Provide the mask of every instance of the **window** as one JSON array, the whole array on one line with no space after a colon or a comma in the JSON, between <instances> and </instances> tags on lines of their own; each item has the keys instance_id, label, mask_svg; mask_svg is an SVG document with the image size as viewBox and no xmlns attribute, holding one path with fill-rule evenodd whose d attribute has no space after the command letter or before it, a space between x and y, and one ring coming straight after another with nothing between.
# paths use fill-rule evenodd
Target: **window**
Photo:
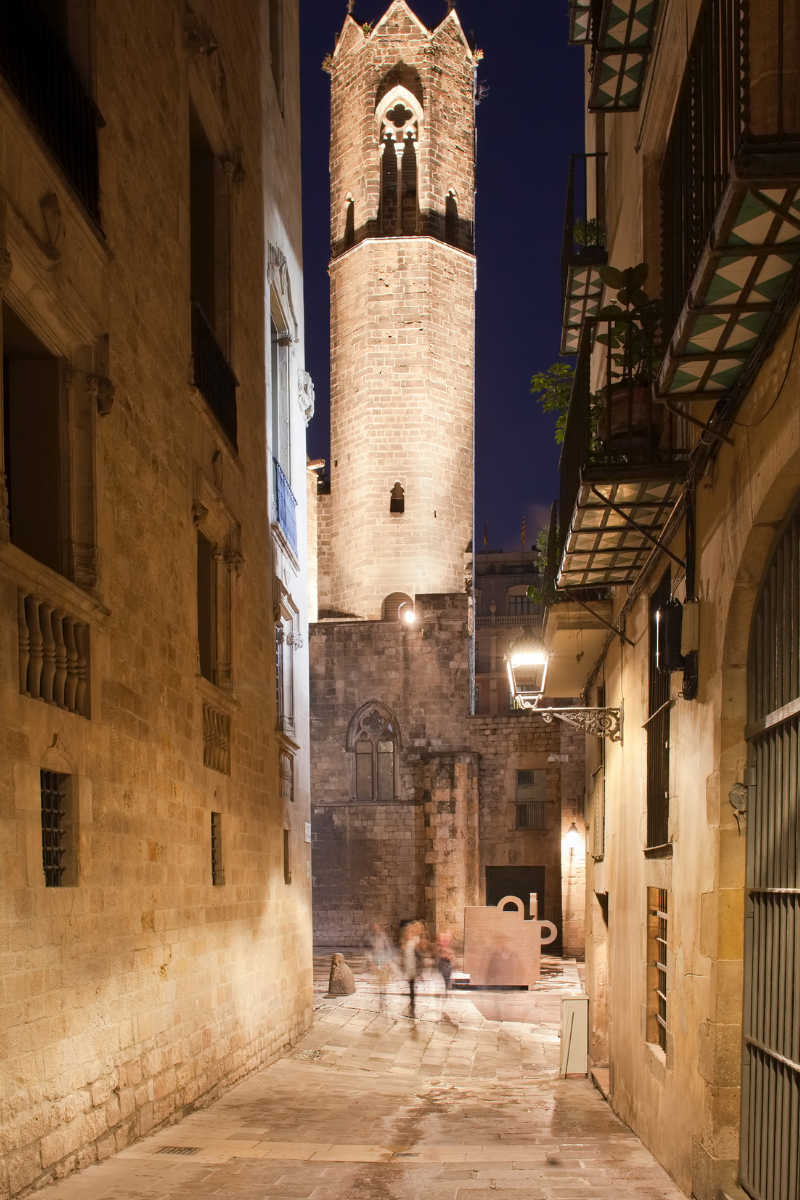
<instances>
[{"instance_id":1,"label":"window","mask_svg":"<svg viewBox=\"0 0 800 1200\"><path fill-rule=\"evenodd\" d=\"M77 883L77 849L72 811L71 776L48 770L40 770L41 808L42 858L46 887L61 887Z\"/></svg>"},{"instance_id":2,"label":"window","mask_svg":"<svg viewBox=\"0 0 800 1200\"><path fill-rule=\"evenodd\" d=\"M516 830L542 830L546 829L545 814L547 771L543 769L524 769L516 771Z\"/></svg>"},{"instance_id":3,"label":"window","mask_svg":"<svg viewBox=\"0 0 800 1200\"><path fill-rule=\"evenodd\" d=\"M666 889L648 888L648 968L649 976L648 999L648 1041L657 1042L663 1052L667 1051L667 981L668 893Z\"/></svg>"},{"instance_id":4,"label":"window","mask_svg":"<svg viewBox=\"0 0 800 1200\"><path fill-rule=\"evenodd\" d=\"M535 615L540 611L539 606L535 600L527 597L525 594L509 594L507 597L507 607L508 615L515 616L520 616Z\"/></svg>"},{"instance_id":5,"label":"window","mask_svg":"<svg viewBox=\"0 0 800 1200\"><path fill-rule=\"evenodd\" d=\"M669 782L670 696L671 674L658 671L657 660L658 632L657 627L657 612L670 598L670 572L666 571L649 600L649 637L648 660L649 684L649 709L647 725L647 846L651 848L665 846L669 838Z\"/></svg>"},{"instance_id":6,"label":"window","mask_svg":"<svg viewBox=\"0 0 800 1200\"><path fill-rule=\"evenodd\" d=\"M399 481L393 485L390 495L390 513L395 514L404 514L404 490Z\"/></svg>"},{"instance_id":7,"label":"window","mask_svg":"<svg viewBox=\"0 0 800 1200\"><path fill-rule=\"evenodd\" d=\"M290 802L294 802L294 758L287 750L281 750L279 762L280 780L280 792L281 798L285 801Z\"/></svg>"},{"instance_id":8,"label":"window","mask_svg":"<svg viewBox=\"0 0 800 1200\"><path fill-rule=\"evenodd\" d=\"M201 531L197 532L197 614L200 675L211 682L216 682L217 649L216 628L216 548Z\"/></svg>"},{"instance_id":9,"label":"window","mask_svg":"<svg viewBox=\"0 0 800 1200\"><path fill-rule=\"evenodd\" d=\"M215 155L195 108L190 106L189 122L190 202L190 292L192 304L192 347L194 382L234 448L237 436L236 389L238 382L229 364L230 346L230 313L229 278L230 268L228 179L222 164Z\"/></svg>"},{"instance_id":10,"label":"window","mask_svg":"<svg viewBox=\"0 0 800 1200\"><path fill-rule=\"evenodd\" d=\"M216 812L211 812L211 862L212 886L220 886L225 884L222 854L222 837L221 814Z\"/></svg>"},{"instance_id":11,"label":"window","mask_svg":"<svg viewBox=\"0 0 800 1200\"><path fill-rule=\"evenodd\" d=\"M12 543L40 562L64 574L65 509L62 449L64 441L60 363L7 305L3 305L2 315L3 327L4 443Z\"/></svg>"},{"instance_id":12,"label":"window","mask_svg":"<svg viewBox=\"0 0 800 1200\"><path fill-rule=\"evenodd\" d=\"M277 729L290 734L294 731L294 717L293 704L294 700L293 681L294 664L293 659L294 648L300 640L294 630L294 617L283 614L277 621L275 633Z\"/></svg>"},{"instance_id":13,"label":"window","mask_svg":"<svg viewBox=\"0 0 800 1200\"><path fill-rule=\"evenodd\" d=\"M283 854L284 880L285 884L292 884L292 876L290 854L290 830L284 828L283 833Z\"/></svg>"},{"instance_id":14,"label":"window","mask_svg":"<svg viewBox=\"0 0 800 1200\"><path fill-rule=\"evenodd\" d=\"M272 419L272 442L273 454L287 482L291 486L291 437L289 387L289 350L292 340L282 318L278 317L280 321L280 327L276 320L276 314L272 314L271 323L271 397Z\"/></svg>"},{"instance_id":15,"label":"window","mask_svg":"<svg viewBox=\"0 0 800 1200\"><path fill-rule=\"evenodd\" d=\"M384 97L379 109L381 182L379 220L381 232L387 236L406 236L418 233L418 219L417 146L421 113L419 102L405 88L397 86Z\"/></svg>"},{"instance_id":16,"label":"window","mask_svg":"<svg viewBox=\"0 0 800 1200\"><path fill-rule=\"evenodd\" d=\"M351 720L347 735L346 746L354 754L354 792L356 800L365 802L378 801L392 801L395 797L396 749L398 742L398 734L395 719L388 709L377 702L371 702L360 710Z\"/></svg>"},{"instance_id":17,"label":"window","mask_svg":"<svg viewBox=\"0 0 800 1200\"><path fill-rule=\"evenodd\" d=\"M458 209L456 197L452 190L448 194L445 201L445 240L452 245L457 245L458 241Z\"/></svg>"},{"instance_id":18,"label":"window","mask_svg":"<svg viewBox=\"0 0 800 1200\"><path fill-rule=\"evenodd\" d=\"M344 248L347 249L353 246L355 241L355 208L353 200L349 199L346 206L345 221Z\"/></svg>"},{"instance_id":19,"label":"window","mask_svg":"<svg viewBox=\"0 0 800 1200\"><path fill-rule=\"evenodd\" d=\"M280 109L283 113L283 0L269 0L269 32L270 60L272 75Z\"/></svg>"}]
</instances>

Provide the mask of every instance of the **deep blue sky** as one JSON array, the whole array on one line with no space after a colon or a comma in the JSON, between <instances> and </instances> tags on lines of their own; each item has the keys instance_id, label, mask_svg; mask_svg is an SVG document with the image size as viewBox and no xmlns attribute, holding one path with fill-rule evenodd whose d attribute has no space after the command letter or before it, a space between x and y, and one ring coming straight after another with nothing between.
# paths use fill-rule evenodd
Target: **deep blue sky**
<instances>
[{"instance_id":1,"label":"deep blue sky","mask_svg":"<svg viewBox=\"0 0 800 1200\"><path fill-rule=\"evenodd\" d=\"M557 360L560 336L560 254L569 153L583 149L582 50L567 45L567 0L463 0L455 6L463 26L485 54L478 76L490 91L477 110L478 140L476 237L478 290L476 300L476 541L482 549L484 521L488 517L490 548L518 549L522 519L526 515L528 548L549 515L550 502L557 496L558 449L553 438L554 418L541 414L529 390L530 376ZM329 320L328 316L329 206L328 147L329 79L320 67L346 17L346 0L300 0L303 125L303 197L307 365L316 385L316 414L308 429L309 456L329 459ZM411 8L431 28L447 15L446 0L412 0ZM376 22L387 8L390 0L356 0L355 19Z\"/></svg>"}]
</instances>

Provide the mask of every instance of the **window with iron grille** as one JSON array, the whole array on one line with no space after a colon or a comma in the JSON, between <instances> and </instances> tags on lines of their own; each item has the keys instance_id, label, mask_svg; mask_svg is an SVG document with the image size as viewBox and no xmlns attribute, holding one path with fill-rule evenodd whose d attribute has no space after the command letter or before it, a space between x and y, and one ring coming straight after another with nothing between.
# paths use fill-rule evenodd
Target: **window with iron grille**
<instances>
[{"instance_id":1,"label":"window with iron grille","mask_svg":"<svg viewBox=\"0 0 800 1200\"><path fill-rule=\"evenodd\" d=\"M64 859L67 851L66 808L67 795L66 786L69 776L48 770L40 770L42 846L43 865L46 887L61 887L66 866Z\"/></svg>"},{"instance_id":2,"label":"window with iron grille","mask_svg":"<svg viewBox=\"0 0 800 1200\"><path fill-rule=\"evenodd\" d=\"M646 726L647 740L647 848L666 846L669 836L669 778L670 698L671 674L658 670L657 659L658 631L657 626L657 611L670 600L670 572L666 571L650 598L649 605L649 645L648 652L649 708Z\"/></svg>"},{"instance_id":3,"label":"window with iron grille","mask_svg":"<svg viewBox=\"0 0 800 1200\"><path fill-rule=\"evenodd\" d=\"M283 835L283 850L284 880L285 884L292 884L292 876L290 856L290 831L284 828Z\"/></svg>"},{"instance_id":4,"label":"window with iron grille","mask_svg":"<svg viewBox=\"0 0 800 1200\"><path fill-rule=\"evenodd\" d=\"M211 859L212 885L217 886L224 885L225 881L222 854L222 838L221 813L211 812Z\"/></svg>"},{"instance_id":5,"label":"window with iron grille","mask_svg":"<svg viewBox=\"0 0 800 1200\"><path fill-rule=\"evenodd\" d=\"M545 830L546 773L545 769L524 769L516 771L516 830Z\"/></svg>"},{"instance_id":6,"label":"window with iron grille","mask_svg":"<svg viewBox=\"0 0 800 1200\"><path fill-rule=\"evenodd\" d=\"M664 1053L667 1048L667 958L668 922L668 893L666 889L648 888L648 949L650 994L648 998L648 1041L657 1042Z\"/></svg>"}]
</instances>

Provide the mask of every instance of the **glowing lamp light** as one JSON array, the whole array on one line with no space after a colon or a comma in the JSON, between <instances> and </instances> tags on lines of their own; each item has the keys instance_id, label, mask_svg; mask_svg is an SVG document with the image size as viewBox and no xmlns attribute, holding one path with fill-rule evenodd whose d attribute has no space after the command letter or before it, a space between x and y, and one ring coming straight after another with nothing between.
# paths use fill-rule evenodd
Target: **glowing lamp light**
<instances>
[{"instance_id":1,"label":"glowing lamp light","mask_svg":"<svg viewBox=\"0 0 800 1200\"><path fill-rule=\"evenodd\" d=\"M572 853L581 845L581 837L575 822L573 820L564 838L565 847Z\"/></svg>"},{"instance_id":2,"label":"glowing lamp light","mask_svg":"<svg viewBox=\"0 0 800 1200\"><path fill-rule=\"evenodd\" d=\"M408 608L406 612L402 615L405 622L409 624L413 624L416 618L415 613L413 609Z\"/></svg>"},{"instance_id":3,"label":"glowing lamp light","mask_svg":"<svg viewBox=\"0 0 800 1200\"><path fill-rule=\"evenodd\" d=\"M549 654L540 636L529 629L512 643L507 661L507 669L511 694L517 707L533 708L544 693Z\"/></svg>"}]
</instances>

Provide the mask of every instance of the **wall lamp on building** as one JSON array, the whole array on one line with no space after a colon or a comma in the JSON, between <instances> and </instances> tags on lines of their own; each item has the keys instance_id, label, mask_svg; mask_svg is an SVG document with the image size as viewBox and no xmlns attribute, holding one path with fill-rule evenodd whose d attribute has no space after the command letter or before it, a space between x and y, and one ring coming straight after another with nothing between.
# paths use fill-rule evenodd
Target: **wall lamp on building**
<instances>
[{"instance_id":1,"label":"wall lamp on building","mask_svg":"<svg viewBox=\"0 0 800 1200\"><path fill-rule=\"evenodd\" d=\"M408 601L403 601L398 608L398 616L400 620L410 625L414 623L416 619L416 615L413 607Z\"/></svg>"},{"instance_id":2,"label":"wall lamp on building","mask_svg":"<svg viewBox=\"0 0 800 1200\"><path fill-rule=\"evenodd\" d=\"M511 644L507 662L507 668L511 693L514 699L515 706L530 709L535 707L545 690L549 654L541 638L532 629L528 629Z\"/></svg>"},{"instance_id":3,"label":"wall lamp on building","mask_svg":"<svg viewBox=\"0 0 800 1200\"><path fill-rule=\"evenodd\" d=\"M564 847L568 849L571 856L580 848L582 839L575 822L573 820L564 838Z\"/></svg>"}]
</instances>

